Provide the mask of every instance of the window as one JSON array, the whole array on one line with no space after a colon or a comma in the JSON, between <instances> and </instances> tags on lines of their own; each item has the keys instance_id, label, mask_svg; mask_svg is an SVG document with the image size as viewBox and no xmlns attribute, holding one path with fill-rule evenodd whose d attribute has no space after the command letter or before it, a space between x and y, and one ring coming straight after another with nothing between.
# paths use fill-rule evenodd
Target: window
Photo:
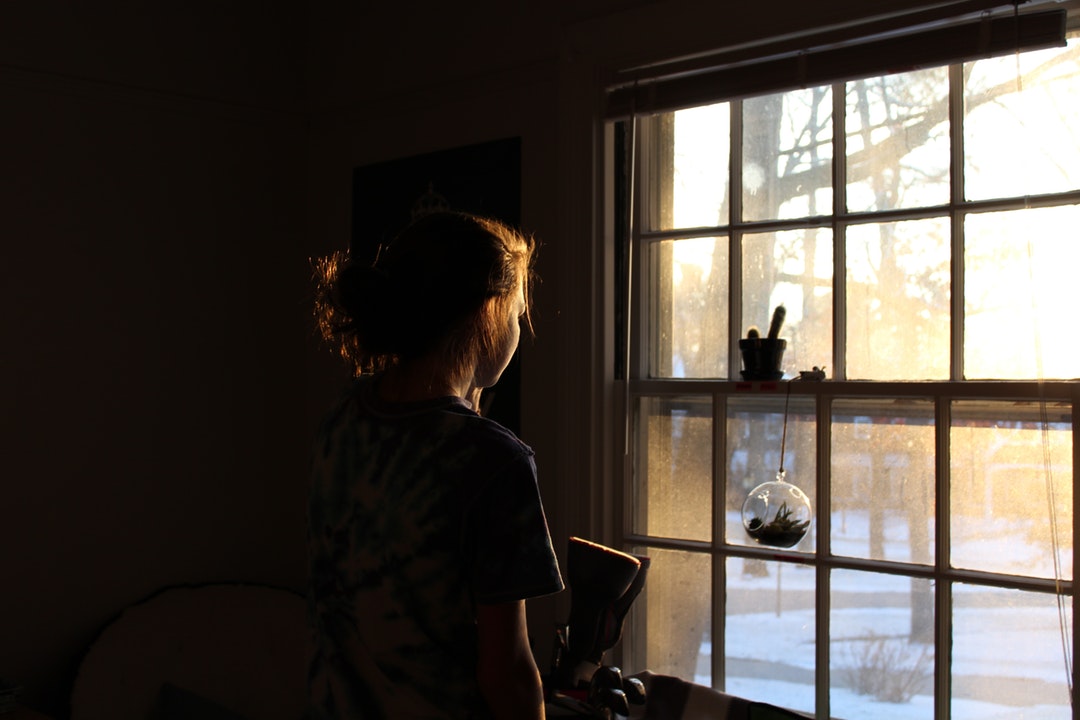
<instances>
[{"instance_id":1,"label":"window","mask_svg":"<svg viewBox=\"0 0 1080 720\"><path fill-rule=\"evenodd\" d=\"M1072 717L1074 465L1080 366L1080 336L1074 321L1080 266L1080 39L1070 37L1067 46L733 98L611 121L615 168L628 168L629 284L626 457L618 532L624 548L652 558L648 582L633 609L623 643L623 666L674 675L825 718L897 718ZM746 534L741 509L751 488L774 479L779 469L808 496L814 517L807 535L791 549L761 545ZM785 306L783 380L743 381L737 341L753 326L767 328L776 306ZM799 377L814 367L826 370L824 382Z\"/></svg>"}]
</instances>

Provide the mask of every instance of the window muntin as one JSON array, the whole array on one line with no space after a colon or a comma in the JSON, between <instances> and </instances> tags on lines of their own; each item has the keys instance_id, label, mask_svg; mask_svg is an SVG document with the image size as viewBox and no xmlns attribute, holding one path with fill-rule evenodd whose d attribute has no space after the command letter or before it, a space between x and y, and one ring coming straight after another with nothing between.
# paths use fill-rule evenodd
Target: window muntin
<instances>
[{"instance_id":1,"label":"window muntin","mask_svg":"<svg viewBox=\"0 0 1080 720\"><path fill-rule=\"evenodd\" d=\"M968 93L963 79L993 75L982 61L708 106L710 155L717 162L708 208L693 210L679 158L668 151L677 132L681 158L695 157L692 125L679 122L683 111L641 118L643 196L637 221L645 312L643 343L630 385L631 408L662 404L669 395L701 414L697 463L711 462L711 478L694 472L695 497L720 487L706 519L679 522L697 528L692 539L643 532L641 523L626 523L625 544L664 565L671 556L696 573L691 596L657 589L638 610L625 640L626 666L687 676L741 694L833 717L868 717L896 705L857 688L852 669L890 658L910 665L913 693L906 708L919 717L984 717L979 688L1024 687L1032 668L1039 668L1038 693L1025 690L1006 699L1047 717L1070 716L1063 644L1071 649L1074 384L1035 379L1080 377L1071 333L1054 331L1048 307L1067 307L1077 223L1080 183L1069 166L1033 200L1017 171L1001 184L1002 166L985 177L994 149L1012 144L1015 125L996 125L988 114L1017 107L1015 93L1044 95L1040 78L1058 88L1078 85L1078 48L1073 38L1067 48L1043 53L1044 73L1025 63L1023 81ZM751 325L764 326L777 301L788 307L788 376L813 365L830 366L828 384L799 383L789 402L786 465L791 480L812 496L816 521L801 545L781 552L757 546L742 533L736 510L748 486L774 478L787 386L739 383L735 340ZM978 652L979 627L994 626L982 636L1005 644L1026 627L1039 636L1021 668L1007 655ZM702 295L700 279L685 288L675 280L679 263L708 267L712 298L696 313L657 312ZM1047 92L1065 104L1055 119L1058 135L1040 150L1047 157L1070 158L1078 143L1064 135L1062 119L1080 107L1071 90ZM1026 499L982 526L984 506L1020 484ZM637 468L672 439L635 434ZM1024 446L1019 460L986 454L994 442ZM715 134L726 128L741 141L725 155ZM1049 535L1035 509L1041 499L1057 530ZM729 320L706 332L700 320L725 316ZM708 251L674 253L703 239ZM1042 607L1032 626L1024 619L1028 607ZM979 112L977 139L964 122ZM1004 442L991 426L1024 439ZM727 281L710 275L719 266L729 269ZM953 641L949 629L963 622L964 633ZM987 539L1007 537L1006 544L989 549ZM756 161L747 183L746 155ZM775 142L760 140L767 124Z\"/></svg>"}]
</instances>

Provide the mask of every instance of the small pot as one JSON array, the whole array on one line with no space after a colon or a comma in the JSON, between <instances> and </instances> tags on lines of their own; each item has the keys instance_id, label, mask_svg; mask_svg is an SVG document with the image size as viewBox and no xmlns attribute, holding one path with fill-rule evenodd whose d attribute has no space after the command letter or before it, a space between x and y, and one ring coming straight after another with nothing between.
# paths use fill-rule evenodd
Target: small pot
<instances>
[{"instance_id":1,"label":"small pot","mask_svg":"<svg viewBox=\"0 0 1080 720\"><path fill-rule=\"evenodd\" d=\"M745 380L779 380L784 376L781 367L783 355L786 348L786 339L752 338L744 338L739 340L739 346L742 358L743 369L740 373Z\"/></svg>"}]
</instances>

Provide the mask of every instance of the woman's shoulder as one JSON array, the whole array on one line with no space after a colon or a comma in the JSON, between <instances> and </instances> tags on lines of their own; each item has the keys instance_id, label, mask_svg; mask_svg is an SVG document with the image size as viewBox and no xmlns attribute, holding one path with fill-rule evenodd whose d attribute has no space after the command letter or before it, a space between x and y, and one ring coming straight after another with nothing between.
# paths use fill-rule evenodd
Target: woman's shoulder
<instances>
[{"instance_id":1,"label":"woman's shoulder","mask_svg":"<svg viewBox=\"0 0 1080 720\"><path fill-rule=\"evenodd\" d=\"M471 416L468 421L472 431L479 436L487 438L494 444L501 445L509 451L532 456L533 452L532 448L524 442L512 431L497 421L469 411Z\"/></svg>"},{"instance_id":2,"label":"woman's shoulder","mask_svg":"<svg viewBox=\"0 0 1080 720\"><path fill-rule=\"evenodd\" d=\"M351 421L361 420L395 426L403 430L411 428L430 434L432 440L456 434L461 442L490 447L502 447L507 451L531 456L534 452L515 433L496 420L479 415L467 401L459 397L449 396L406 402L388 401L379 397L377 376L362 375L356 378L340 396L328 414L330 418L336 417L341 421L346 415Z\"/></svg>"}]
</instances>

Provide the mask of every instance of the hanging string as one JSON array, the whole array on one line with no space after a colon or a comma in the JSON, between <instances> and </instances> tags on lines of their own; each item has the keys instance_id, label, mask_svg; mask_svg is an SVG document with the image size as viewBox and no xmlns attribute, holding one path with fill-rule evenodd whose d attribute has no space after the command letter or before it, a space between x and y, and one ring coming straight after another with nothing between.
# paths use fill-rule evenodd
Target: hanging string
<instances>
[{"instance_id":1,"label":"hanging string","mask_svg":"<svg viewBox=\"0 0 1080 720\"><path fill-rule=\"evenodd\" d=\"M787 390L784 409L782 432L782 439L780 453L779 477L782 479L785 475L784 464L786 437L788 418L788 411L790 398L791 384L792 381L787 381Z\"/></svg>"},{"instance_id":2,"label":"hanging string","mask_svg":"<svg viewBox=\"0 0 1080 720\"><path fill-rule=\"evenodd\" d=\"M1036 321L1033 330L1033 336L1040 419L1040 432L1042 456L1046 492L1056 599L1062 648L1071 706L1073 702L1073 661L1070 642L1071 632L1062 580L1062 570L1058 515L1056 508L1056 485L1054 479L1049 428L1049 417L1045 395L1043 358L1040 327ZM1035 293L1034 248L1030 235L1026 239L1029 281L1031 292L1031 311L1034 318L1039 318L1037 299Z\"/></svg>"},{"instance_id":3,"label":"hanging string","mask_svg":"<svg viewBox=\"0 0 1080 720\"><path fill-rule=\"evenodd\" d=\"M1061 553L1058 516L1056 505L1056 488L1050 443L1049 420L1044 384L1043 350L1041 340L1041 328L1037 320L1040 316L1036 294L1034 247L1030 234L1026 240L1031 308L1032 318L1037 319L1033 324L1033 338L1040 419L1040 432L1042 456L1051 540L1051 549L1060 635L1071 707L1074 703L1073 660L1070 639L1072 635L1069 625L1068 609L1063 589ZM1019 0L1014 0L1014 24L1017 35L1017 48L1015 54L1015 92L1019 95L1023 93L1023 80L1019 44L1020 21Z\"/></svg>"},{"instance_id":4,"label":"hanging string","mask_svg":"<svg viewBox=\"0 0 1080 720\"><path fill-rule=\"evenodd\" d=\"M796 486L785 481L784 461L791 388L789 380L785 398L781 447L780 467L775 480L764 482L751 490L742 506L742 519L744 528L753 540L766 546L789 548L798 544L806 535L812 523L812 511L808 497Z\"/></svg>"},{"instance_id":5,"label":"hanging string","mask_svg":"<svg viewBox=\"0 0 1080 720\"><path fill-rule=\"evenodd\" d=\"M1054 572L1055 592L1066 675L1071 705L1073 694L1073 662L1070 643L1071 631L1062 583L1062 565L1060 557L1059 529L1055 498L1056 494L1052 463L1049 434L1049 423L1042 377L1038 383L1039 391L1040 417L1044 474L1046 481L1046 488L1051 539L1051 547Z\"/></svg>"}]
</instances>

